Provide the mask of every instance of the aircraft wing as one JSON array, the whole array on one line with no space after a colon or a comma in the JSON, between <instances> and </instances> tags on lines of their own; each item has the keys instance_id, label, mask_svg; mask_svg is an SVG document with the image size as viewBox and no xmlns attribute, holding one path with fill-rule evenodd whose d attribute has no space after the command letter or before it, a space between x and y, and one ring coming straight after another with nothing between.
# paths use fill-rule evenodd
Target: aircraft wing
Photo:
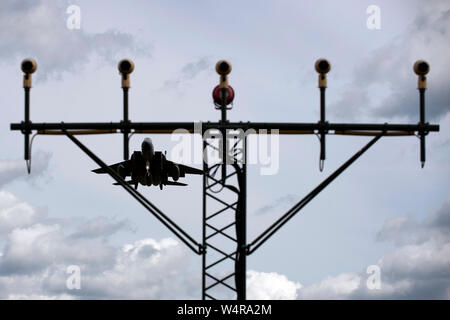
<instances>
[{"instance_id":1,"label":"aircraft wing","mask_svg":"<svg viewBox=\"0 0 450 320\"><path fill-rule=\"evenodd\" d=\"M186 174L203 174L203 170L202 170L195 168L180 164L177 164L180 169L180 173L183 172Z\"/></svg>"},{"instance_id":2,"label":"aircraft wing","mask_svg":"<svg viewBox=\"0 0 450 320\"><path fill-rule=\"evenodd\" d=\"M121 166L123 167L123 173L127 174L124 176L130 176L131 174L131 160L127 160L114 164L107 166L116 172L118 172L118 167ZM103 174L108 172L102 168L99 168L97 169L92 170L92 172L99 174Z\"/></svg>"},{"instance_id":3,"label":"aircraft wing","mask_svg":"<svg viewBox=\"0 0 450 320\"><path fill-rule=\"evenodd\" d=\"M170 181L168 181L162 184L168 185L179 186L187 186L187 184L178 182Z\"/></svg>"},{"instance_id":4,"label":"aircraft wing","mask_svg":"<svg viewBox=\"0 0 450 320\"><path fill-rule=\"evenodd\" d=\"M175 163L171 161L167 160L167 163L169 168L174 165L175 165L179 168L180 172L180 177L184 177L187 174L196 174L200 175L203 174L203 170L202 170L184 165L183 164Z\"/></svg>"}]
</instances>

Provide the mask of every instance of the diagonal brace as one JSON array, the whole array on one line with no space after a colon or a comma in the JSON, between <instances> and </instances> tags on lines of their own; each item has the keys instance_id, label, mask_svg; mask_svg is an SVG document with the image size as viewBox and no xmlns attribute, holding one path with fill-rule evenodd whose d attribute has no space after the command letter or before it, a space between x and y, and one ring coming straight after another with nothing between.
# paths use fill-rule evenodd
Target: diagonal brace
<instances>
[{"instance_id":1,"label":"diagonal brace","mask_svg":"<svg viewBox=\"0 0 450 320\"><path fill-rule=\"evenodd\" d=\"M141 194L127 183L113 170L109 167L97 156L64 128L63 131L69 139L73 142L84 152L102 168L142 205L172 232L193 251L197 254L203 254L204 251L202 245L197 242L166 215Z\"/></svg>"},{"instance_id":2,"label":"diagonal brace","mask_svg":"<svg viewBox=\"0 0 450 320\"><path fill-rule=\"evenodd\" d=\"M250 255L266 241L287 222L297 213L304 207L346 169L373 145L384 135L384 131L370 141L360 150L342 165L326 179L300 201L289 210L268 228L256 238L251 243L247 245L247 255Z\"/></svg>"}]
</instances>

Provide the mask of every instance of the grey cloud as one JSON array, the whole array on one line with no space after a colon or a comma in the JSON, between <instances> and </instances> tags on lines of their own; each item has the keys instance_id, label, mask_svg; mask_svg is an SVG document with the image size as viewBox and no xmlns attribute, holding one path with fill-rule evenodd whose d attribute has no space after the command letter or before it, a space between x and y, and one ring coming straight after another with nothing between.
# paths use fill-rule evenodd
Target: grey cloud
<instances>
[{"instance_id":1,"label":"grey cloud","mask_svg":"<svg viewBox=\"0 0 450 320\"><path fill-rule=\"evenodd\" d=\"M450 81L450 63L445 52L450 51L450 43L448 39L448 31L450 27L450 3L446 1L432 1L420 12L408 30L390 43L379 48L359 66L355 69L354 78L340 100L330 105L331 112L341 118L353 117L358 114L365 112L370 115L385 118L399 117L418 122L419 102L417 87L417 77L411 69L415 60L424 59L430 63L430 72L428 76L428 89L426 95L426 115L428 119L433 120L439 119L450 111L450 90L448 90ZM386 97L374 105L370 106L370 88L379 85L387 87L390 91Z\"/></svg>"},{"instance_id":2,"label":"grey cloud","mask_svg":"<svg viewBox=\"0 0 450 320\"><path fill-rule=\"evenodd\" d=\"M32 246L32 250L25 250L29 257L22 255L19 260L29 267L18 272L18 258L15 262L15 272L4 272L0 276L0 298L43 298L100 299L166 299L185 298L189 299L198 298L200 293L200 277L192 275L187 269L189 252L177 242L171 239L165 239L158 241L151 239L144 239L119 247L107 246L92 240L84 245L80 244L79 240L72 242L70 247L66 245L67 238L62 238L54 234L54 227L39 227L49 231L40 230L50 239L64 243L59 245L49 246L46 252L39 246ZM66 271L67 265L78 264L81 268L81 290L70 290L65 286L68 275ZM10 261L11 252L6 251L1 260ZM11 268L5 268L2 262L0 270L11 271ZM86 250L84 256L79 256L79 249Z\"/></svg>"},{"instance_id":3,"label":"grey cloud","mask_svg":"<svg viewBox=\"0 0 450 320\"><path fill-rule=\"evenodd\" d=\"M187 63L181 70L181 75L174 79L166 80L163 85L163 89L177 89L180 84L185 83L193 79L202 72L206 71L208 68L212 68L212 63L209 57L203 57L194 62Z\"/></svg>"},{"instance_id":4,"label":"grey cloud","mask_svg":"<svg viewBox=\"0 0 450 320\"><path fill-rule=\"evenodd\" d=\"M102 269L114 263L114 248L106 243L98 241L92 241L84 239L72 239L67 237L59 225L51 225L43 223L38 223L26 228L16 228L8 235L2 256L0 260L0 275L9 276L17 274L34 274L44 272L49 266L67 263L81 265L87 264L94 269Z\"/></svg>"},{"instance_id":5,"label":"grey cloud","mask_svg":"<svg viewBox=\"0 0 450 320\"><path fill-rule=\"evenodd\" d=\"M0 188L16 180L21 180L26 179L30 181L33 181L42 177L47 173L48 165L52 154L45 152L39 151L33 154L32 161L32 174L30 175L27 174L26 164L24 160L19 159L15 160L0 160Z\"/></svg>"},{"instance_id":6,"label":"grey cloud","mask_svg":"<svg viewBox=\"0 0 450 320\"><path fill-rule=\"evenodd\" d=\"M295 201L299 201L299 200L298 196L291 194L287 194L276 199L272 202L271 203L261 207L255 211L255 214L259 215L271 213L279 213L278 211L287 209L291 207L294 203Z\"/></svg>"},{"instance_id":7,"label":"grey cloud","mask_svg":"<svg viewBox=\"0 0 450 320\"><path fill-rule=\"evenodd\" d=\"M170 299L175 298L196 299L200 291L200 277L188 268L190 252L173 238L157 241L153 239L143 239L121 246L112 245L98 239L67 236L58 224L42 222L27 227L16 228L10 232L3 252L0 256L0 297L18 299L26 298L43 299ZM450 299L450 241L447 228L450 214L450 203L446 202L442 208L422 221L409 217L394 218L386 222L378 236L380 240L396 242L396 247L381 258L377 263L381 270L381 290L369 290L366 286L368 275L363 271L359 273L342 273L336 276L330 276L315 284L304 286L276 273L247 272L249 297L258 299ZM81 290L68 290L65 285L67 278L66 267L72 264L81 266ZM115 225L110 221L102 221L100 225ZM3 207L8 207L8 201L4 201ZM98 228L82 227L89 230Z\"/></svg>"},{"instance_id":8,"label":"grey cloud","mask_svg":"<svg viewBox=\"0 0 450 320\"><path fill-rule=\"evenodd\" d=\"M187 250L174 240L170 239L161 240L145 239L121 246L109 244L110 237L120 231L133 231L128 220L117 220L104 217L96 217L81 223L72 234L64 231L64 220L47 218L47 213L22 201L7 191L0 191L0 234L4 243L0 253L0 298L25 299L82 299L93 298L102 299L107 298L118 299L198 298L200 293L200 281L199 276L186 271L189 262ZM79 265L82 271L83 291L69 291L66 286L67 275L66 268L70 265ZM22 161L2 162L4 181L12 181L19 169L24 170Z\"/></svg>"},{"instance_id":9,"label":"grey cloud","mask_svg":"<svg viewBox=\"0 0 450 320\"><path fill-rule=\"evenodd\" d=\"M399 245L400 245L414 241L417 239L417 232L420 231L420 225L414 217L396 217L398 218L393 218L386 221L382 229L378 232L376 237L378 241L392 241Z\"/></svg>"},{"instance_id":10,"label":"grey cloud","mask_svg":"<svg viewBox=\"0 0 450 320\"><path fill-rule=\"evenodd\" d=\"M121 220L116 222L106 217L100 216L92 219L80 225L74 233L69 236L75 238L80 238L89 239L107 237L111 236L119 231L124 230L132 231L130 223L127 219Z\"/></svg>"},{"instance_id":11,"label":"grey cloud","mask_svg":"<svg viewBox=\"0 0 450 320\"><path fill-rule=\"evenodd\" d=\"M158 241L151 239L144 239L120 246L108 243L109 236L118 231L129 228L128 221L117 221L103 217L96 217L80 225L75 234L67 234L61 225L42 216L35 216L36 209L25 203L21 203L11 194L1 191L0 196L0 227L9 222L9 228L4 230L7 234L3 250L0 254L0 299L126 299L199 298L201 282L199 276L188 271L190 252L175 240L165 239ZM68 277L67 270L68 265L78 265L81 269L82 290L70 290L65 286ZM103 238L95 237L99 233Z\"/></svg>"},{"instance_id":12,"label":"grey cloud","mask_svg":"<svg viewBox=\"0 0 450 320\"><path fill-rule=\"evenodd\" d=\"M431 215L425 220L421 222L416 220L414 216L393 218L386 221L383 227L377 234L377 239L381 241L390 241L396 243L397 245L416 244L420 244L432 239L442 242L450 242L450 203L446 202L439 210Z\"/></svg>"},{"instance_id":13,"label":"grey cloud","mask_svg":"<svg viewBox=\"0 0 450 320\"><path fill-rule=\"evenodd\" d=\"M8 61L15 62L17 58L34 57L39 64L37 78L46 79L50 74L60 78L63 72L71 72L77 70L82 66L87 63L93 54L98 54L108 61L117 61L119 53L148 53L148 48L138 44L130 34L112 30L101 33L88 33L83 30L83 26L79 29L69 30L66 25L67 17L66 10L69 4L61 1L51 2L40 0L23 0L19 1L8 0L0 2L0 57Z\"/></svg>"},{"instance_id":14,"label":"grey cloud","mask_svg":"<svg viewBox=\"0 0 450 320\"><path fill-rule=\"evenodd\" d=\"M317 283L305 286L287 279L285 276L274 273L261 273L249 270L248 277L248 294L255 299L398 299L450 299L450 201L446 201L441 208L421 221L417 220L413 216L392 218L387 221L377 235L377 240L393 242L396 247L381 258L376 264L381 268L381 289L369 290L366 284L370 276L366 271L342 273L334 276L329 276Z\"/></svg>"},{"instance_id":15,"label":"grey cloud","mask_svg":"<svg viewBox=\"0 0 450 320\"><path fill-rule=\"evenodd\" d=\"M185 79L192 79L196 76L201 72L206 70L211 67L211 62L208 58L204 57L203 57L198 60L199 61L189 63L185 65L182 69L182 77Z\"/></svg>"},{"instance_id":16,"label":"grey cloud","mask_svg":"<svg viewBox=\"0 0 450 320\"><path fill-rule=\"evenodd\" d=\"M360 108L363 106L367 106L370 102L367 91L359 88L358 90L345 91L342 95L340 99L336 104L331 106L331 112L337 117L348 120L357 118L363 116L367 113L367 109Z\"/></svg>"},{"instance_id":17,"label":"grey cloud","mask_svg":"<svg viewBox=\"0 0 450 320\"><path fill-rule=\"evenodd\" d=\"M450 237L450 202L446 202L439 211L432 215L428 221L427 220L427 224L429 227L438 229L443 232L447 231Z\"/></svg>"},{"instance_id":18,"label":"grey cloud","mask_svg":"<svg viewBox=\"0 0 450 320\"><path fill-rule=\"evenodd\" d=\"M332 277L328 277L319 283L304 287L298 290L298 298L303 299L450 299L450 236L448 230L450 218L450 203L447 201L442 208L422 221L418 221L412 217L401 217L388 220L378 234L378 239L394 242L397 246L381 258L377 263L381 271L381 290L370 290L365 286L369 275L364 271L360 273L345 273Z\"/></svg>"}]
</instances>

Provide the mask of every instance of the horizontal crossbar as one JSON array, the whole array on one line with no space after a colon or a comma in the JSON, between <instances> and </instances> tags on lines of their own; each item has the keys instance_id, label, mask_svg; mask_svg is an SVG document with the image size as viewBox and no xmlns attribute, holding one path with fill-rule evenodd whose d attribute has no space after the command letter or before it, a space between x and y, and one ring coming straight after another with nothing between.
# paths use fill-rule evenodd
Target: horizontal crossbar
<instances>
[{"instance_id":1,"label":"horizontal crossbar","mask_svg":"<svg viewBox=\"0 0 450 320\"><path fill-rule=\"evenodd\" d=\"M341 123L277 123L255 122L229 122L225 123L217 122L205 122L201 124L202 131L213 129L225 129L236 130L241 129L245 131L252 129L258 131L250 133L259 133L258 130L268 130L268 134L273 130L279 130L279 134L314 134L316 130L326 131L368 131L387 132L392 131L413 132L417 132L421 131L426 132L439 131L439 125L433 124L397 124ZM192 122L118 122L66 123L62 122L56 123L32 123L32 122L11 123L11 130L19 130L23 132L39 130L45 134L52 130L130 130L134 130L135 133L171 133L175 130L179 129L183 129L190 133L204 133L195 131L196 126L200 127L200 123Z\"/></svg>"},{"instance_id":2,"label":"horizontal crossbar","mask_svg":"<svg viewBox=\"0 0 450 320\"><path fill-rule=\"evenodd\" d=\"M360 131L340 130L335 130L334 134L339 135L347 135L368 136L376 136L380 134L379 132L369 131ZM406 136L415 135L415 131L397 131L393 132L387 132L383 135L385 136Z\"/></svg>"}]
</instances>

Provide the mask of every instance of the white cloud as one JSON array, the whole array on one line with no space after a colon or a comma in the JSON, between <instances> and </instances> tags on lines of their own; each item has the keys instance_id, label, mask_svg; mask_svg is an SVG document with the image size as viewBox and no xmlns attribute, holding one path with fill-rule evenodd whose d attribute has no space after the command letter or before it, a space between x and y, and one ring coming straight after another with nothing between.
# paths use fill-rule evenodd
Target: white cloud
<instances>
[{"instance_id":1,"label":"white cloud","mask_svg":"<svg viewBox=\"0 0 450 320\"><path fill-rule=\"evenodd\" d=\"M85 296L118 299L155 299L198 298L200 294L200 277L194 289L189 278L193 276L188 272L189 254L181 244L172 239L165 239L158 241L151 239L143 239L124 246L116 252L116 258L115 263L111 268L105 269L102 273L90 274L82 278L83 288L79 296Z\"/></svg>"},{"instance_id":2,"label":"white cloud","mask_svg":"<svg viewBox=\"0 0 450 320\"><path fill-rule=\"evenodd\" d=\"M24 213L13 223L9 223L11 229L7 235L3 252L0 256L0 297L18 299L90 299L94 298L107 299L197 299L201 293L199 270L191 270L190 252L178 242L172 239L143 239L121 246L116 246L108 243L108 236L122 228L127 229L127 224L113 221L103 217L95 218L79 226L77 237L65 233L62 226L33 215L33 207L23 203ZM336 276L330 276L315 284L304 286L280 274L260 272L251 270L247 273L247 295L249 299L364 299L369 298L396 299L410 299L421 298L448 299L450 291L450 238L448 234L450 204L446 203L440 210L422 221L416 221L413 217L392 219L386 222L379 234L379 239L393 242L398 246L384 255L377 263L381 270L381 290L369 290L366 285L368 276L365 271L358 273L343 273ZM67 275L66 270L69 265L78 265L81 269L81 290L69 290L66 286ZM20 202L11 194L0 192L0 209L5 210L17 207ZM398 239L402 234L411 232L414 225L414 236ZM93 230L99 230L103 237L92 237ZM91 224L96 225L100 221L100 228L87 228ZM79 230L88 230L85 234Z\"/></svg>"},{"instance_id":3,"label":"white cloud","mask_svg":"<svg viewBox=\"0 0 450 320\"><path fill-rule=\"evenodd\" d=\"M43 218L46 214L40 210L37 209L24 202L20 201L12 194L6 191L0 190L0 237L4 236L16 228L30 226L38 221Z\"/></svg>"},{"instance_id":4,"label":"white cloud","mask_svg":"<svg viewBox=\"0 0 450 320\"><path fill-rule=\"evenodd\" d=\"M109 236L120 230L130 231L127 220L119 221L103 217L97 217L81 224L73 234L66 233L61 225L36 213L36 209L28 204L21 202L13 195L4 191L0 191L0 223L6 236L3 251L0 255L0 298L25 299L105 298L118 299L127 299L196 298L200 297L200 277L189 272L189 251L172 238L159 241L152 239L143 239L121 246L112 245L108 242ZM65 271L69 265L80 265L82 289L70 291L66 286L68 275Z\"/></svg>"},{"instance_id":5,"label":"white cloud","mask_svg":"<svg viewBox=\"0 0 450 320\"><path fill-rule=\"evenodd\" d=\"M64 236L58 224L53 226L38 224L30 228L13 230L9 238L4 252L0 259L0 298L54 298L127 299L198 298L200 294L199 279L191 280L192 274L186 271L189 263L188 252L180 244L172 239L165 239L158 241L151 239L144 239L120 248L93 240L74 240ZM69 276L66 272L68 266L74 264L81 267L81 290L67 290L66 281ZM195 284L196 288L191 288Z\"/></svg>"},{"instance_id":6,"label":"white cloud","mask_svg":"<svg viewBox=\"0 0 450 320\"><path fill-rule=\"evenodd\" d=\"M301 288L298 293L298 299L341 299L348 298L351 293L358 289L361 284L361 278L358 274L350 273L343 273L335 277L327 277L323 280L317 284L315 284Z\"/></svg>"},{"instance_id":7,"label":"white cloud","mask_svg":"<svg viewBox=\"0 0 450 320\"><path fill-rule=\"evenodd\" d=\"M247 273L247 299L264 300L292 300L297 298L297 290L302 287L300 283L296 283L288 280L286 276L278 274L274 272L267 273L250 270Z\"/></svg>"},{"instance_id":8,"label":"white cloud","mask_svg":"<svg viewBox=\"0 0 450 320\"><path fill-rule=\"evenodd\" d=\"M10 300L73 300L72 296L66 294L54 296L40 295L32 295L20 294L16 295L12 294L8 295L7 299Z\"/></svg>"}]
</instances>

